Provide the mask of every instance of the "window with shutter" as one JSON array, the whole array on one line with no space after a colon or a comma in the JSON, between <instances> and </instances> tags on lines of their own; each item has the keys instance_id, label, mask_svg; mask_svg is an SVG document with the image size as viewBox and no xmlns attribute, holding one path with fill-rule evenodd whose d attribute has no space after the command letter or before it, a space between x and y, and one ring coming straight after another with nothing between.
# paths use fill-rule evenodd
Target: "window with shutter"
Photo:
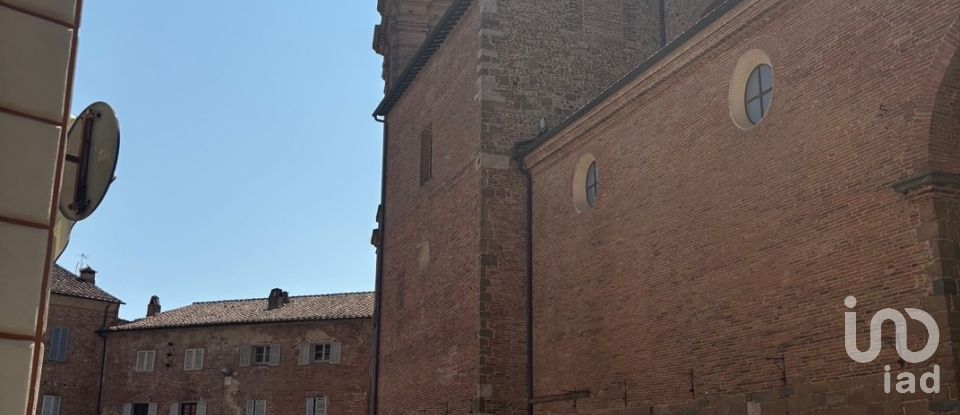
<instances>
[{"instance_id":1,"label":"window with shutter","mask_svg":"<svg viewBox=\"0 0 960 415\"><path fill-rule=\"evenodd\" d=\"M59 415L60 402L61 398L58 396L48 395L44 395L43 397L40 415Z\"/></svg>"},{"instance_id":2,"label":"window with shutter","mask_svg":"<svg viewBox=\"0 0 960 415\"><path fill-rule=\"evenodd\" d=\"M239 367L246 367L250 366L252 358L252 346L244 344L240 346L240 360Z\"/></svg>"},{"instance_id":3,"label":"window with shutter","mask_svg":"<svg viewBox=\"0 0 960 415\"><path fill-rule=\"evenodd\" d=\"M326 415L327 403L327 397L317 397L313 399L313 411L311 415Z\"/></svg>"},{"instance_id":4,"label":"window with shutter","mask_svg":"<svg viewBox=\"0 0 960 415\"><path fill-rule=\"evenodd\" d=\"M184 402L179 404L179 415L198 415L198 402Z\"/></svg>"},{"instance_id":5,"label":"window with shutter","mask_svg":"<svg viewBox=\"0 0 960 415\"><path fill-rule=\"evenodd\" d=\"M331 344L327 343L322 344L315 344L314 349L313 362L318 363L325 363L331 361Z\"/></svg>"},{"instance_id":6,"label":"window with shutter","mask_svg":"<svg viewBox=\"0 0 960 415\"><path fill-rule=\"evenodd\" d=\"M50 334L48 348L48 361L65 362L66 360L67 348L70 330L67 328L55 327L51 329Z\"/></svg>"},{"instance_id":7,"label":"window with shutter","mask_svg":"<svg viewBox=\"0 0 960 415\"><path fill-rule=\"evenodd\" d=\"M199 348L197 349L186 349L184 355L184 370L198 370L202 369L203 363L203 359L204 349Z\"/></svg>"},{"instance_id":8,"label":"window with shutter","mask_svg":"<svg viewBox=\"0 0 960 415\"><path fill-rule=\"evenodd\" d=\"M271 344L270 347L270 353L269 366L278 366L280 361L280 344Z\"/></svg>"},{"instance_id":9,"label":"window with shutter","mask_svg":"<svg viewBox=\"0 0 960 415\"><path fill-rule=\"evenodd\" d=\"M299 353L298 364L301 365L307 365L311 363L312 357L312 345L309 343L301 343L298 348Z\"/></svg>"},{"instance_id":10,"label":"window with shutter","mask_svg":"<svg viewBox=\"0 0 960 415\"><path fill-rule=\"evenodd\" d=\"M254 365L269 365L271 361L271 347L267 345L258 345L251 347L252 363Z\"/></svg>"},{"instance_id":11,"label":"window with shutter","mask_svg":"<svg viewBox=\"0 0 960 415\"><path fill-rule=\"evenodd\" d=\"M331 342L331 351L330 364L341 364L341 342Z\"/></svg>"},{"instance_id":12,"label":"window with shutter","mask_svg":"<svg viewBox=\"0 0 960 415\"><path fill-rule=\"evenodd\" d=\"M132 408L131 415L150 415L150 409L151 405L148 403L133 403Z\"/></svg>"},{"instance_id":13,"label":"window with shutter","mask_svg":"<svg viewBox=\"0 0 960 415\"><path fill-rule=\"evenodd\" d=\"M152 372L154 368L155 355L155 351L138 351L137 354L135 369L136 372Z\"/></svg>"},{"instance_id":14,"label":"window with shutter","mask_svg":"<svg viewBox=\"0 0 960 415\"><path fill-rule=\"evenodd\" d=\"M266 415L266 400L248 400L245 415Z\"/></svg>"}]
</instances>

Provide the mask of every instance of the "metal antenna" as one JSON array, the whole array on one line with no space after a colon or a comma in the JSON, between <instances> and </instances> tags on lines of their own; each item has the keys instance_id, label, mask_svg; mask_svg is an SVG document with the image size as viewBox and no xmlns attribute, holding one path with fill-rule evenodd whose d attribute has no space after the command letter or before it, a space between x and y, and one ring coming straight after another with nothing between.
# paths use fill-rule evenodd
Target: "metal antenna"
<instances>
[{"instance_id":1,"label":"metal antenna","mask_svg":"<svg viewBox=\"0 0 960 415\"><path fill-rule=\"evenodd\" d=\"M77 264L75 272L79 273L80 269L84 268L87 264L86 263L86 259L88 258L84 253L80 253L82 254L79 254L80 259Z\"/></svg>"}]
</instances>

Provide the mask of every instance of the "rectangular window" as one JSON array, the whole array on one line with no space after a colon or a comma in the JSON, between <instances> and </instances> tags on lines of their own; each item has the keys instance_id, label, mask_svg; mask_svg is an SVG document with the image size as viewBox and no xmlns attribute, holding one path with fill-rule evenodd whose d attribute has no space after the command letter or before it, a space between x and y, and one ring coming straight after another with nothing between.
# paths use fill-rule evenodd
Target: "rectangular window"
<instances>
[{"instance_id":1,"label":"rectangular window","mask_svg":"<svg viewBox=\"0 0 960 415\"><path fill-rule=\"evenodd\" d=\"M59 415L60 402L61 398L59 396L45 395L43 397L40 415Z\"/></svg>"},{"instance_id":2,"label":"rectangular window","mask_svg":"<svg viewBox=\"0 0 960 415\"><path fill-rule=\"evenodd\" d=\"M134 403L132 406L132 415L150 415L150 403Z\"/></svg>"},{"instance_id":3,"label":"rectangular window","mask_svg":"<svg viewBox=\"0 0 960 415\"><path fill-rule=\"evenodd\" d=\"M59 327L55 327L50 330L50 336L48 342L48 361L65 362L66 360L67 349L70 330L67 328Z\"/></svg>"},{"instance_id":4,"label":"rectangular window","mask_svg":"<svg viewBox=\"0 0 960 415\"><path fill-rule=\"evenodd\" d=\"M253 365L269 365L270 363L271 347L266 345L259 346L252 346L253 361Z\"/></svg>"},{"instance_id":5,"label":"rectangular window","mask_svg":"<svg viewBox=\"0 0 960 415\"><path fill-rule=\"evenodd\" d=\"M432 124L421 132L420 139L420 184L422 185L432 178Z\"/></svg>"},{"instance_id":6,"label":"rectangular window","mask_svg":"<svg viewBox=\"0 0 960 415\"><path fill-rule=\"evenodd\" d=\"M138 351L137 354L135 369L136 372L152 372L154 368L155 355L155 351L151 350L149 351Z\"/></svg>"},{"instance_id":7,"label":"rectangular window","mask_svg":"<svg viewBox=\"0 0 960 415\"><path fill-rule=\"evenodd\" d=\"M184 370L188 371L195 370L199 370L203 368L203 364L204 348L197 348L195 349L186 349L184 355Z\"/></svg>"},{"instance_id":8,"label":"rectangular window","mask_svg":"<svg viewBox=\"0 0 960 415\"><path fill-rule=\"evenodd\" d=\"M266 400L249 400L247 403L246 415L267 415Z\"/></svg>"},{"instance_id":9,"label":"rectangular window","mask_svg":"<svg viewBox=\"0 0 960 415\"><path fill-rule=\"evenodd\" d=\"M321 397L307 398L306 405L307 405L306 412L309 415L326 415L327 405L327 398L322 396Z\"/></svg>"},{"instance_id":10,"label":"rectangular window","mask_svg":"<svg viewBox=\"0 0 960 415\"><path fill-rule=\"evenodd\" d=\"M325 344L314 344L314 355L313 360L316 364L316 362L329 362L331 359L331 351L332 349L331 344L327 343Z\"/></svg>"},{"instance_id":11,"label":"rectangular window","mask_svg":"<svg viewBox=\"0 0 960 415\"><path fill-rule=\"evenodd\" d=\"M198 406L196 402L188 402L179 404L180 408L179 415L198 415L197 408L198 410Z\"/></svg>"}]
</instances>

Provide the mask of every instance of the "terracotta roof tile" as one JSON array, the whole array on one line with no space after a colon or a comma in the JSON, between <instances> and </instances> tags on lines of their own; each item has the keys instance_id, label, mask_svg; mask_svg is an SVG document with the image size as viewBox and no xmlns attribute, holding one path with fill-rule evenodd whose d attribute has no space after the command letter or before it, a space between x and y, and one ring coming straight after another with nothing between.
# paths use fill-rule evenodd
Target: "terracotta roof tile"
<instances>
[{"instance_id":1,"label":"terracotta roof tile","mask_svg":"<svg viewBox=\"0 0 960 415\"><path fill-rule=\"evenodd\" d=\"M290 296L290 302L272 310L267 309L268 302L266 298L201 302L168 311L111 328L116 331L144 329L218 325L230 324L298 321L307 321L372 317L374 308L374 294L369 292L300 296Z\"/></svg>"},{"instance_id":2,"label":"terracotta roof tile","mask_svg":"<svg viewBox=\"0 0 960 415\"><path fill-rule=\"evenodd\" d=\"M50 286L51 293L56 294L91 299L101 301L117 303L123 303L118 299L95 285L81 281L78 276L65 269L55 264L51 271Z\"/></svg>"}]
</instances>

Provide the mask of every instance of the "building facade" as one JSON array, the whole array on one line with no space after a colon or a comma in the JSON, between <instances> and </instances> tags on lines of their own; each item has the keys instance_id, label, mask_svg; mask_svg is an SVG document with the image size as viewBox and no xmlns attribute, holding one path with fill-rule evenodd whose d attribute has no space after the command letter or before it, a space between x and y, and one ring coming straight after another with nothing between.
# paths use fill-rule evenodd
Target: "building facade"
<instances>
[{"instance_id":1,"label":"building facade","mask_svg":"<svg viewBox=\"0 0 960 415\"><path fill-rule=\"evenodd\" d=\"M105 339L99 332L117 324L120 300L96 286L96 272L88 267L83 269L78 276L59 266L54 266L50 280L51 293L46 332L44 336L45 355L38 398L38 410L40 415L76 415L97 414L101 389Z\"/></svg>"},{"instance_id":2,"label":"building facade","mask_svg":"<svg viewBox=\"0 0 960 415\"><path fill-rule=\"evenodd\" d=\"M42 344L49 291L49 278L56 255L54 239L60 184L60 168L65 152L66 130L69 121L71 96L80 14L79 2L69 0L59 1L11 0L0 3L0 61L4 69L0 72L0 280L4 284L0 296L0 363L0 413L32 415L35 411L43 355Z\"/></svg>"},{"instance_id":3,"label":"building facade","mask_svg":"<svg viewBox=\"0 0 960 415\"><path fill-rule=\"evenodd\" d=\"M268 298L197 303L162 313L157 298L151 300L146 318L110 328L107 333L103 415L175 415L362 414L366 412L369 377L371 319L374 301L372 292L291 297L276 288Z\"/></svg>"},{"instance_id":4,"label":"building facade","mask_svg":"<svg viewBox=\"0 0 960 415\"><path fill-rule=\"evenodd\" d=\"M563 1L453 0L436 21L423 1L383 0L375 47L385 57L387 93L374 115L384 123L383 211L376 240L380 252L373 408L376 413L698 413L705 414L922 413L960 411L956 381L957 193L960 170L960 2L711 0ZM845 349L845 313L855 313L861 348L865 347L872 315L884 308L924 310L940 328L934 357L911 363L890 346L902 336L908 350L920 350L933 335L918 323L900 334L884 330L886 346L868 363L856 363ZM940 383L937 391L885 392L885 381L937 372ZM415 32L422 38L416 53L402 53Z\"/></svg>"}]
</instances>

